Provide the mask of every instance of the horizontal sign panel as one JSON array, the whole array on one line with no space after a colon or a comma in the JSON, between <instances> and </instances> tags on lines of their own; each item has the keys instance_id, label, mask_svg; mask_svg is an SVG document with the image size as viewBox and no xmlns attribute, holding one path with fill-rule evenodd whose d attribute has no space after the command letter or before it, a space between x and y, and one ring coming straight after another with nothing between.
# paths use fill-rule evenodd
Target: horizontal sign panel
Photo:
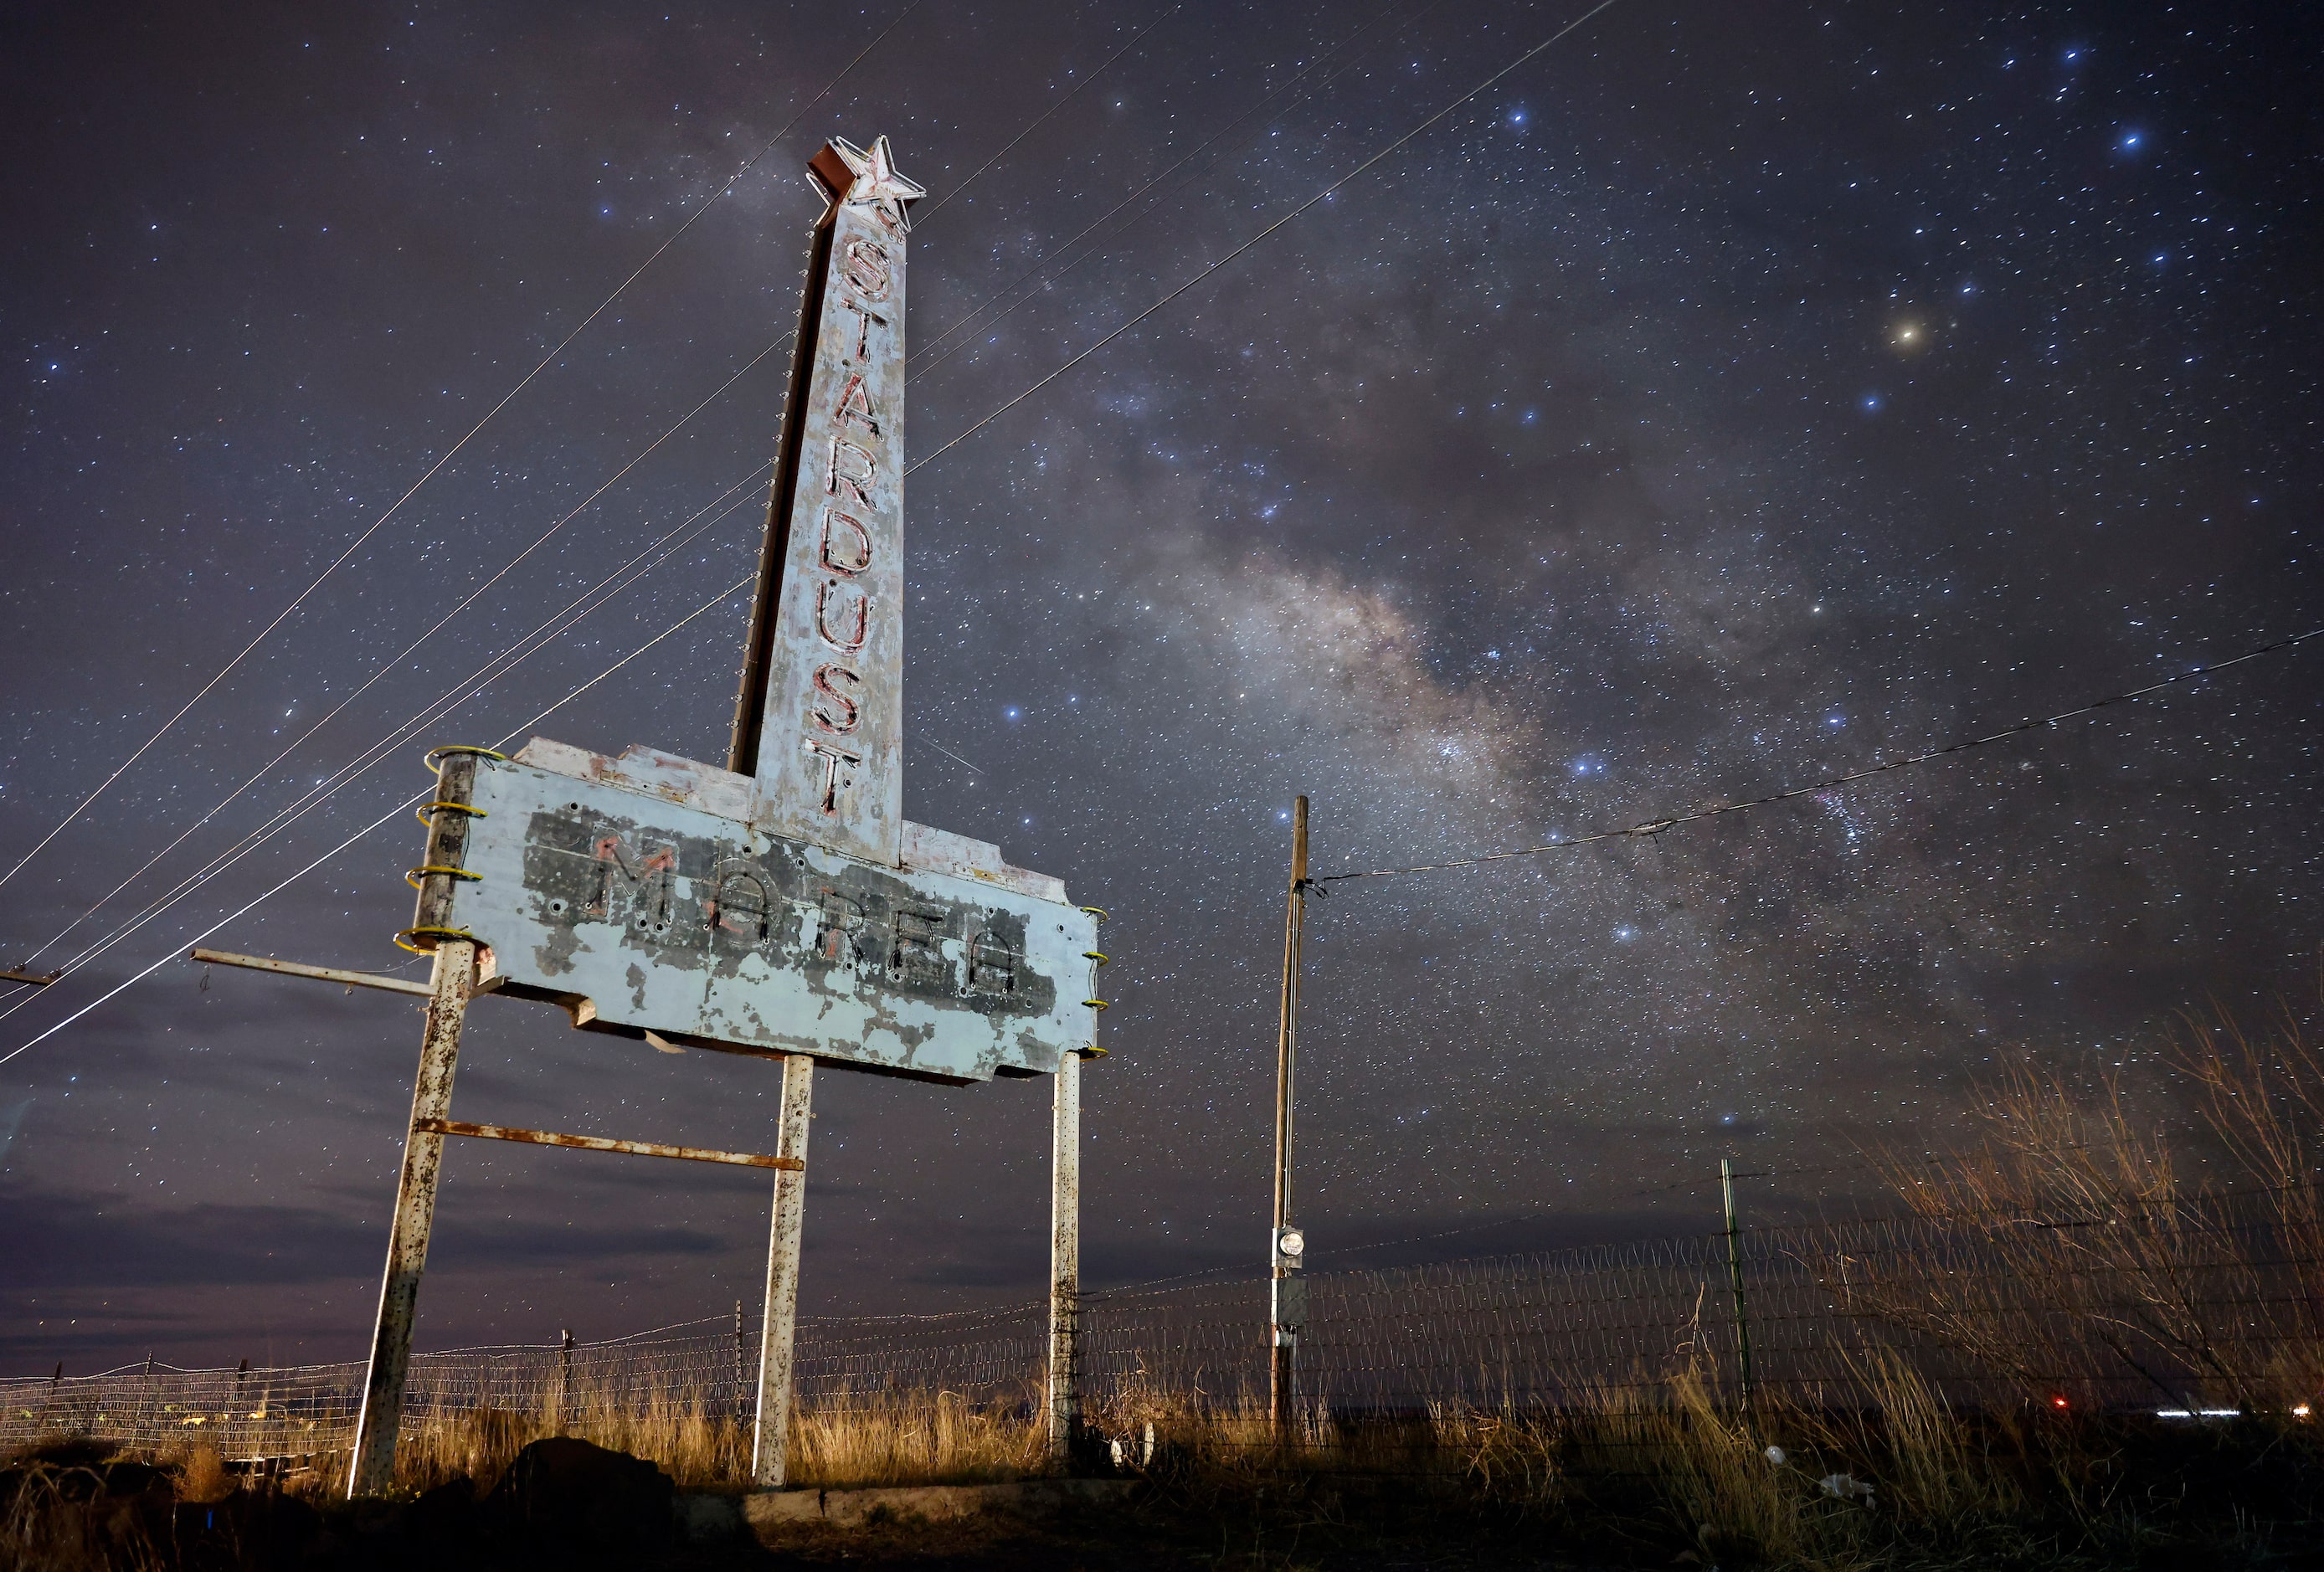
<instances>
[{"instance_id":1,"label":"horizontal sign panel","mask_svg":"<svg viewBox=\"0 0 2324 1572\"><path fill-rule=\"evenodd\" d=\"M643 791L488 758L476 762L462 878L454 880L448 922L490 946L494 991L560 1003L580 1025L716 1049L774 1054L805 1053L871 1070L954 1082L1054 1071L1060 1055L1092 1043L1094 918L1079 908L1028 893L973 868L886 867L752 831L746 823ZM1008 869L1018 883L1055 884Z\"/></svg>"}]
</instances>

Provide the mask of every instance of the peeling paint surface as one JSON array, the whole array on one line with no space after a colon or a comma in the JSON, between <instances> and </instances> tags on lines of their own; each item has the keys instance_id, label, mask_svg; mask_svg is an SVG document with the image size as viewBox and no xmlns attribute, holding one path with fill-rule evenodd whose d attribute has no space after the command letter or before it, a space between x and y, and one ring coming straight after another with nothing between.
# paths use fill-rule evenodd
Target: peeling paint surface
<instances>
[{"instance_id":1,"label":"peeling paint surface","mask_svg":"<svg viewBox=\"0 0 2324 1572\"><path fill-rule=\"evenodd\" d=\"M581 1026L752 1054L801 1053L877 1071L954 1082L1054 1071L1061 1055L1091 1043L1094 1012L1084 1003L1095 919L1077 907L950 869L883 866L753 830L749 823L642 791L512 761L479 760L466 866L478 878L456 885L450 920L492 947L495 991L562 1004Z\"/></svg>"}]
</instances>

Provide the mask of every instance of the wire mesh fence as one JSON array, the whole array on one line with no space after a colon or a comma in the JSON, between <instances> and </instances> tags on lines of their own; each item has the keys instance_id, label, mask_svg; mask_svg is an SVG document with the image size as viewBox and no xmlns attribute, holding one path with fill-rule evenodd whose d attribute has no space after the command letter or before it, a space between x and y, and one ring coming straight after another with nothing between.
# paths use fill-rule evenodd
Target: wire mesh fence
<instances>
[{"instance_id":1,"label":"wire mesh fence","mask_svg":"<svg viewBox=\"0 0 2324 1572\"><path fill-rule=\"evenodd\" d=\"M2324 1250L2285 1208L2216 1201L2126 1204L2095 1215L2043 1218L2017 1213L1746 1230L1730 1244L1724 1235L1392 1269L1310 1272L1297 1355L1298 1404L1311 1417L1473 1410L1560 1411L1653 1400L1683 1371L1734 1403L1749 1389L1827 1408L1873 1405L1899 1369L1958 1409L2061 1405L2081 1411L2188 1411L2292 1404L2324 1389ZM65 1431L156 1448L205 1439L228 1457L329 1457L350 1446L364 1369L351 1362L287 1368L183 1369L154 1362L94 1374L0 1380L0 1447ZM602 1342L465 1348L415 1356L405 1401L407 1420L496 1412L554 1428L565 1415L662 1413L746 1423L756 1395L757 1319L735 1313ZM797 1343L797 1404L807 1414L934 1397L1033 1416L1043 1395L1048 1306L1037 1303L951 1314L803 1320ZM1081 1307L1081 1384L1093 1413L1120 1416L1142 1403L1248 1412L1266 1398L1268 1284L1245 1278L1085 1295Z\"/></svg>"}]
</instances>

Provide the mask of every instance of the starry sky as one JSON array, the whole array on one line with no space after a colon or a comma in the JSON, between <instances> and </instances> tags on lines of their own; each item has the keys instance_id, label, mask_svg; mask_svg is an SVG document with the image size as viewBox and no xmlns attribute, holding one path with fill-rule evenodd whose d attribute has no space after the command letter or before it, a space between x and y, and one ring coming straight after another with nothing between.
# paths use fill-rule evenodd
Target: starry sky
<instances>
[{"instance_id":1,"label":"starry sky","mask_svg":"<svg viewBox=\"0 0 2324 1572\"><path fill-rule=\"evenodd\" d=\"M1107 1057L1087 1071L1085 1264L1101 1285L1264 1261L1277 973L1291 798L1311 795L1317 872L1410 864L1625 825L1802 783L2126 689L2324 621L2310 540L2319 489L2317 70L2298 19L2273 6L1617 4L1019 403L1028 388L1563 26L1580 5L1010 4L10 8L0 27L6 673L0 693L0 867L14 865L345 552L345 563L0 890L0 961L73 969L52 988L0 1001L0 1054L18 1049L346 841L422 786L421 749L514 731L752 572L821 139L891 136L901 171L927 187L912 242L905 800L912 819L986 839L1111 913ZM1952 761L1659 835L1484 868L1339 883L1310 915L1299 1210L1323 1269L1705 1228L1722 1155L1751 1166L1754 1215L1850 1215L1877 1203L1864 1151L1942 1152L1994 1064L2026 1053L2078 1072L2155 1058L2175 1010L2312 996L2319 909L2315 647ZM0 1068L0 1354L15 1368L356 1357L366 1343L420 1029L412 1001L171 961ZM610 1336L756 1301L768 1190L757 1173L465 1142L448 1154L419 1345ZM816 1315L1014 1302L1040 1292L1047 1205L1047 1084L944 1089L832 1072L819 1085L802 1309ZM485 1000L471 1013L455 1117L761 1151L772 1140L776 1069L572 1032L553 1008ZM535 728L564 742L723 760L747 597L700 613ZM421 832L402 814L217 931L209 943L327 965L392 970ZM650 256L655 260L495 415L503 395Z\"/></svg>"}]
</instances>

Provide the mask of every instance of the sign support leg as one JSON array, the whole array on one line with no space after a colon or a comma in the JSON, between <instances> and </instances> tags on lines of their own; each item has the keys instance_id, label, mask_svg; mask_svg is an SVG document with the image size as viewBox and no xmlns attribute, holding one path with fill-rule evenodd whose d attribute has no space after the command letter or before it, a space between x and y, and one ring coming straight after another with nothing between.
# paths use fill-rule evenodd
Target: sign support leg
<instances>
[{"instance_id":1,"label":"sign support leg","mask_svg":"<svg viewBox=\"0 0 2324 1572\"><path fill-rule=\"evenodd\" d=\"M1048 1365L1047 1459L1052 1472L1067 1472L1080 1420L1079 1365L1079 1242L1081 1053L1069 1051L1061 1056L1055 1076L1053 1112L1050 1337Z\"/></svg>"},{"instance_id":2,"label":"sign support leg","mask_svg":"<svg viewBox=\"0 0 2324 1572\"><path fill-rule=\"evenodd\" d=\"M793 1393L793 1358L804 1205L805 1167L776 1171L754 1433L752 1478L760 1488L781 1488L787 1482L788 1447ZM786 1056L777 1156L805 1163L809 1131L814 1061L808 1054Z\"/></svg>"},{"instance_id":3,"label":"sign support leg","mask_svg":"<svg viewBox=\"0 0 2324 1572\"><path fill-rule=\"evenodd\" d=\"M392 1226L381 1297L348 1486L350 1499L386 1494L392 1483L401 1410L409 1366L417 1297L429 1245L443 1142L443 1135L417 1128L422 1119L442 1119L448 1112L463 1024L476 974L476 945L472 940L444 938L434 951L421 1056Z\"/></svg>"}]
</instances>

